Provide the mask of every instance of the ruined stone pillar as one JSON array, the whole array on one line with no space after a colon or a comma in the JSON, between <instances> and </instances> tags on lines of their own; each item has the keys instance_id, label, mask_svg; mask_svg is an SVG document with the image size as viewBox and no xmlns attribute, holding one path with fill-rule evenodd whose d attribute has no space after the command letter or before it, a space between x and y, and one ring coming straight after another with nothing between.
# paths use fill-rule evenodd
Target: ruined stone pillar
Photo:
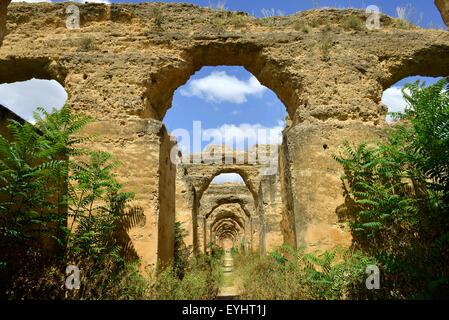
<instances>
[{"instance_id":1,"label":"ruined stone pillar","mask_svg":"<svg viewBox=\"0 0 449 320\"><path fill-rule=\"evenodd\" d=\"M250 218L247 218L244 222L244 230L245 248L245 252L250 252L251 248L251 223Z\"/></svg>"},{"instance_id":2,"label":"ruined stone pillar","mask_svg":"<svg viewBox=\"0 0 449 320\"><path fill-rule=\"evenodd\" d=\"M200 216L198 219L198 237L199 249L199 253L203 253L205 254L207 252L206 247L206 231L207 233L206 217L204 216Z\"/></svg>"},{"instance_id":3,"label":"ruined stone pillar","mask_svg":"<svg viewBox=\"0 0 449 320\"><path fill-rule=\"evenodd\" d=\"M212 232L211 223L206 221L205 236L205 252L206 254L210 254L212 253L211 248L212 236Z\"/></svg>"},{"instance_id":4,"label":"ruined stone pillar","mask_svg":"<svg viewBox=\"0 0 449 320\"><path fill-rule=\"evenodd\" d=\"M195 231L197 216L197 211L195 207L196 201L195 191L193 186L187 183L184 178L183 173L182 166L178 164L177 168L176 189L176 221L180 222L185 231L184 243L188 247L193 248L193 252L195 249L195 241L196 239L194 229Z\"/></svg>"},{"instance_id":5,"label":"ruined stone pillar","mask_svg":"<svg viewBox=\"0 0 449 320\"><path fill-rule=\"evenodd\" d=\"M175 183L176 167L169 159L169 152L173 145L163 124L156 120L140 120L112 121L99 121L86 126L84 132L89 135L98 133L98 137L88 144L90 149L106 151L114 155L121 161L122 165L117 168L118 179L123 185L125 191L137 191L136 200L131 204L143 208L144 217L135 224L128 230L128 243L124 244L129 250L130 257L134 256L142 262L142 269L149 267L155 267L159 261L163 267L172 261L174 252L175 192Z\"/></svg>"},{"instance_id":6,"label":"ruined stone pillar","mask_svg":"<svg viewBox=\"0 0 449 320\"><path fill-rule=\"evenodd\" d=\"M283 207L279 177L278 175L271 175L262 177L259 188L259 208L260 212L259 217L264 220L261 223L261 234L263 231L263 236L260 241L264 241L262 247L264 251L262 254L282 245L284 240L283 234L281 229L282 219Z\"/></svg>"},{"instance_id":7,"label":"ruined stone pillar","mask_svg":"<svg viewBox=\"0 0 449 320\"><path fill-rule=\"evenodd\" d=\"M260 243L259 231L260 227L259 218L258 216L251 216L251 245L252 249L251 250L256 253L260 252L260 248L259 241Z\"/></svg>"},{"instance_id":8,"label":"ruined stone pillar","mask_svg":"<svg viewBox=\"0 0 449 320\"><path fill-rule=\"evenodd\" d=\"M300 123L288 129L284 134L287 156L290 160L291 190L291 209L293 213L296 232L296 239L297 245L305 245L309 251L331 249L337 247L351 247L352 238L350 230L340 224L344 219L346 213L344 193L341 177L344 173L342 168L332 157L332 153L339 153L338 147L345 139L356 145L362 141L367 141L384 136L385 132L382 127L359 121L345 123L344 127L337 124L327 123Z\"/></svg>"}]
</instances>

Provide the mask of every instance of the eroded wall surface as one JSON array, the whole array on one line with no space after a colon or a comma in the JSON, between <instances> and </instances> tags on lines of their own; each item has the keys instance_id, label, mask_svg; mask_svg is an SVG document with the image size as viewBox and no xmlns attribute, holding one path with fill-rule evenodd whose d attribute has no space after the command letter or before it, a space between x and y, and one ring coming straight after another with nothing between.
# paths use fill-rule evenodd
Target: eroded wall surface
<instances>
[{"instance_id":1,"label":"eroded wall surface","mask_svg":"<svg viewBox=\"0 0 449 320\"><path fill-rule=\"evenodd\" d=\"M283 149L286 155L283 163L282 198L286 200L290 211L284 214L297 227L287 238L298 245L303 244L315 250L352 243L350 233L338 224L340 214L345 211L340 166L330 157L344 138L353 141L378 137L386 125L385 118L386 108L380 101L384 90L403 78L414 75L429 76L447 76L449 68L449 37L446 31L415 28L401 29L398 20L382 15L380 21L381 29L373 32L362 27L368 15L362 10L346 10L328 9L304 11L290 16L273 18L270 22L240 13L234 13L243 19L243 24L232 24L232 14L186 4L146 3L132 4L76 4L80 10L80 29L68 29L66 25L67 15L65 11L70 2L29 4L15 2L8 7L7 35L0 50L0 83L32 79L57 79L70 95L68 101L76 112L88 113L96 119L102 136L96 144L119 156L124 165L124 182L143 191L142 205L145 209L146 223L131 233L134 245L148 265L154 262L157 245L157 222L161 208L159 197L164 184L159 183L161 164L158 152L166 151L161 136L149 134L146 125L136 128L136 122L151 119L160 123L171 104L174 91L203 66L241 65L256 76L261 83L275 92L286 107L290 126L285 130ZM361 22L361 30L345 29L342 22L350 16L356 16ZM298 26L312 24L308 33L303 33ZM217 18L225 23L217 25ZM206 189L197 189L199 195ZM166 178L173 179L171 172ZM3 0L0 10L5 8Z\"/></svg>"},{"instance_id":2,"label":"eroded wall surface","mask_svg":"<svg viewBox=\"0 0 449 320\"><path fill-rule=\"evenodd\" d=\"M6 19L7 7L11 0L0 0L0 45L1 47L2 43L4 37L6 33Z\"/></svg>"}]
</instances>

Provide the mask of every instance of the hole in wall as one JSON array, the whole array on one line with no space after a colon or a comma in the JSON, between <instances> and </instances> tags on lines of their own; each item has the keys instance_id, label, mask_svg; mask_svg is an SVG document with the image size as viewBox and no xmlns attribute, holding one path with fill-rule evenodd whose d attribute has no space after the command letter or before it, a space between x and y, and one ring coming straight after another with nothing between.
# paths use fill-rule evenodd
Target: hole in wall
<instances>
[{"instance_id":1,"label":"hole in wall","mask_svg":"<svg viewBox=\"0 0 449 320\"><path fill-rule=\"evenodd\" d=\"M245 183L242 177L237 173L224 173L226 174L221 174L216 176L212 181L211 184L219 184L232 183L245 184Z\"/></svg>"},{"instance_id":2,"label":"hole in wall","mask_svg":"<svg viewBox=\"0 0 449 320\"><path fill-rule=\"evenodd\" d=\"M49 112L53 110L53 108L60 109L67 102L68 95L64 88L56 80L43 80L34 78L26 81L3 84L0 85L0 104L12 111L24 119L32 123L34 122L33 117L33 111L35 111L37 107L41 107Z\"/></svg>"},{"instance_id":3,"label":"hole in wall","mask_svg":"<svg viewBox=\"0 0 449 320\"><path fill-rule=\"evenodd\" d=\"M433 84L442 79L442 77L430 77L414 76L405 78L396 83L388 89L383 92L382 101L388 108L388 112L403 112L407 106L407 102L403 96L402 90L405 84L412 83L418 80L422 83L423 81L426 86ZM391 115L387 115L386 118L387 122L391 123L395 121Z\"/></svg>"}]
</instances>

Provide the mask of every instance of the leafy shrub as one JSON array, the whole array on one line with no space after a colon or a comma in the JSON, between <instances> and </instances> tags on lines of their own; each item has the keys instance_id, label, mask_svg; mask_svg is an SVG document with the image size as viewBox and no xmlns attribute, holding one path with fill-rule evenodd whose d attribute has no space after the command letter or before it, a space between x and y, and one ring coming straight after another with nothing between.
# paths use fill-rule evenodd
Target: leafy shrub
<instances>
[{"instance_id":1,"label":"leafy shrub","mask_svg":"<svg viewBox=\"0 0 449 320\"><path fill-rule=\"evenodd\" d=\"M174 269L169 267L165 269L150 280L151 285L150 292L148 299L155 300L212 300L216 298L222 277L222 275L219 261L205 256L201 256L191 259L189 266L182 279L178 277Z\"/></svg>"},{"instance_id":2,"label":"leafy shrub","mask_svg":"<svg viewBox=\"0 0 449 320\"><path fill-rule=\"evenodd\" d=\"M331 252L327 251L311 253L305 253L304 248L300 247L297 251L286 245L277 248L266 257L260 257L256 255L249 255L239 254L234 259L238 274L242 281L242 299L297 300L319 299L324 300L358 298L366 298L369 294L364 282L366 278L365 270L368 265L374 264L375 260L360 253L342 249L337 249Z\"/></svg>"},{"instance_id":3,"label":"leafy shrub","mask_svg":"<svg viewBox=\"0 0 449 320\"><path fill-rule=\"evenodd\" d=\"M366 142L353 147L347 141L342 144L343 155L333 157L341 163L345 171L343 178L348 185L347 194L348 202L352 204L352 218L348 223L358 241L364 248L378 259L385 274L388 290L384 293L386 297L401 298L423 297L436 298L449 295L449 269L447 265L449 248L449 218L447 214L449 207L448 195L449 187L448 172L449 164L449 95L447 90L447 81L443 79L435 84L426 88L418 82L404 86L403 93L408 105L403 113L392 113L400 121L390 132L387 141L374 141L370 147Z\"/></svg>"}]
</instances>

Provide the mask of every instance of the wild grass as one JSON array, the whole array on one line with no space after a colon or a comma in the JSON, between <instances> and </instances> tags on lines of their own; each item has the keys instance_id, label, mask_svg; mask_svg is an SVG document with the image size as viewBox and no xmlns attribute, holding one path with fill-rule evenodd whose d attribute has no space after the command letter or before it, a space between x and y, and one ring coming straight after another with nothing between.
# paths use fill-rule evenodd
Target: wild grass
<instances>
[{"instance_id":1,"label":"wild grass","mask_svg":"<svg viewBox=\"0 0 449 320\"><path fill-rule=\"evenodd\" d=\"M164 20L164 17L162 9L158 7L156 7L153 12L152 17L153 15L154 24L157 28L161 28Z\"/></svg>"},{"instance_id":2,"label":"wild grass","mask_svg":"<svg viewBox=\"0 0 449 320\"><path fill-rule=\"evenodd\" d=\"M219 287L222 282L222 273L219 262L206 256L199 256L191 260L182 277L180 277L178 271L170 265L161 271L151 270L145 277L140 273L137 263L122 265L117 264L114 260L95 261L90 259L77 263L81 271L80 290L69 290L65 288L66 275L64 271L67 264L62 261L52 263L41 269L35 259L31 259L24 267L22 272L11 279L12 284L3 297L10 300L45 300L49 299L66 300L212 300L216 298Z\"/></svg>"},{"instance_id":3,"label":"wild grass","mask_svg":"<svg viewBox=\"0 0 449 320\"><path fill-rule=\"evenodd\" d=\"M230 23L235 27L237 27L237 28L246 26L246 18L243 16L235 12L233 12L230 19Z\"/></svg>"},{"instance_id":4,"label":"wild grass","mask_svg":"<svg viewBox=\"0 0 449 320\"><path fill-rule=\"evenodd\" d=\"M332 41L330 35L327 33L323 33L319 41L319 49L322 55L322 57L324 60L328 60L329 58L330 49L332 45Z\"/></svg>"},{"instance_id":5,"label":"wild grass","mask_svg":"<svg viewBox=\"0 0 449 320\"><path fill-rule=\"evenodd\" d=\"M353 15L346 17L343 21L343 28L346 30L355 30L359 31L363 29L363 25L359 18Z\"/></svg>"},{"instance_id":6,"label":"wild grass","mask_svg":"<svg viewBox=\"0 0 449 320\"><path fill-rule=\"evenodd\" d=\"M279 10L275 11L275 8L269 9L262 8L261 12L264 18L263 19L265 26L269 27L273 27L276 25L276 21L275 18L277 14L277 16L281 16L284 14Z\"/></svg>"},{"instance_id":7,"label":"wild grass","mask_svg":"<svg viewBox=\"0 0 449 320\"><path fill-rule=\"evenodd\" d=\"M78 39L78 51L85 52L89 51L93 49L94 49L94 43L93 39L89 36L87 36L85 35Z\"/></svg>"},{"instance_id":8,"label":"wild grass","mask_svg":"<svg viewBox=\"0 0 449 320\"><path fill-rule=\"evenodd\" d=\"M366 297L370 294L364 285L366 277L365 272L367 265L373 264L374 260L359 253L341 249L312 253L305 253L304 249L300 248L296 251L285 245L277 248L266 257L262 257L252 254L234 254L234 260L236 271L241 282L242 299L279 300L323 300L346 299Z\"/></svg>"},{"instance_id":9,"label":"wild grass","mask_svg":"<svg viewBox=\"0 0 449 320\"><path fill-rule=\"evenodd\" d=\"M309 33L309 29L308 25L304 24L300 21L296 21L292 23L293 28L297 31L300 31L304 33Z\"/></svg>"}]
</instances>

